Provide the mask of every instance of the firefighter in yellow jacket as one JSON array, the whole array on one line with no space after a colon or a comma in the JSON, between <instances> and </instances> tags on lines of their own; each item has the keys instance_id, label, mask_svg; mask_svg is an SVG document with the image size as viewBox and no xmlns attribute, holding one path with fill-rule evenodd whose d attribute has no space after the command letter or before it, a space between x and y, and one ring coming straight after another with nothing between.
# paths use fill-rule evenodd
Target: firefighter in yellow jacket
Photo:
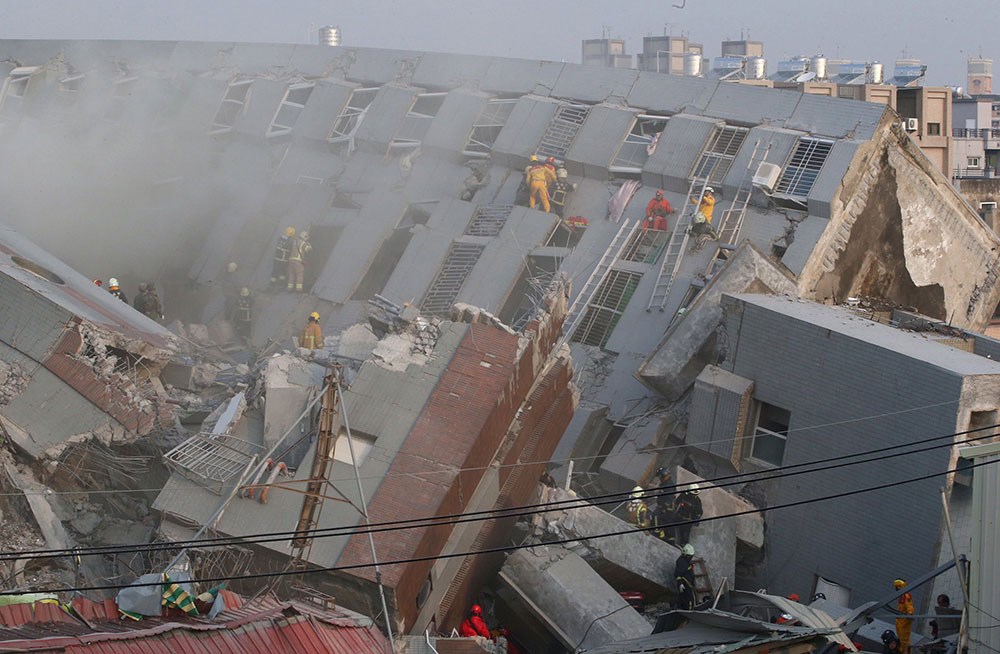
<instances>
[{"instance_id":1,"label":"firefighter in yellow jacket","mask_svg":"<svg viewBox=\"0 0 1000 654\"><path fill-rule=\"evenodd\" d=\"M912 618L904 617L900 617L896 619L896 630L897 636L900 642L900 650L901 654L908 654L910 650L910 638L911 634ZM914 607L912 595L908 592L900 596L897 603L897 612L905 616L914 615ZM908 584L904 579L896 579L893 584L895 590L899 590L903 588Z\"/></svg>"},{"instance_id":2,"label":"firefighter in yellow jacket","mask_svg":"<svg viewBox=\"0 0 1000 654\"><path fill-rule=\"evenodd\" d=\"M529 207L533 209L536 205L536 199L541 203L542 207L545 212L550 212L551 209L549 200L548 189L550 185L556 183L556 175L553 169L541 162L536 155L532 155L530 159L531 163L526 172L526 180L529 190Z\"/></svg>"},{"instance_id":3,"label":"firefighter in yellow jacket","mask_svg":"<svg viewBox=\"0 0 1000 654\"><path fill-rule=\"evenodd\" d=\"M323 337L321 328L319 324L320 316L317 312L312 312L309 316L306 324L301 333L299 340L299 347L311 350L321 349L323 346Z\"/></svg>"},{"instance_id":4,"label":"firefighter in yellow jacket","mask_svg":"<svg viewBox=\"0 0 1000 654\"><path fill-rule=\"evenodd\" d=\"M309 242L309 233L303 230L292 242L288 263L288 274L287 289L290 291L302 292L305 267L305 259L308 254L312 250L312 246Z\"/></svg>"}]
</instances>

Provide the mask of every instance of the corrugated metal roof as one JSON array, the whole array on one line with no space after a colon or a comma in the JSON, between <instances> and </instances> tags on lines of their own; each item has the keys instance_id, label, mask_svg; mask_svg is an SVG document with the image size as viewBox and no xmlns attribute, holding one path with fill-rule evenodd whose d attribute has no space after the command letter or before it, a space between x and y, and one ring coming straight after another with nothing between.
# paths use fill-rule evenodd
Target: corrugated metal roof
<instances>
[{"instance_id":1,"label":"corrugated metal roof","mask_svg":"<svg viewBox=\"0 0 1000 654\"><path fill-rule=\"evenodd\" d=\"M826 218L810 215L796 225L795 234L795 240L789 245L781 259L782 263L796 275L799 275L811 256L818 240L830 221Z\"/></svg>"},{"instance_id":2,"label":"corrugated metal roof","mask_svg":"<svg viewBox=\"0 0 1000 654\"><path fill-rule=\"evenodd\" d=\"M854 140L838 140L833 145L809 192L808 206L810 214L829 217L831 213L831 204L842 184L845 176L862 142Z\"/></svg>"},{"instance_id":3,"label":"corrugated metal roof","mask_svg":"<svg viewBox=\"0 0 1000 654\"><path fill-rule=\"evenodd\" d=\"M1000 444L996 443L961 449L961 456L973 459L974 464L989 463L973 470L972 548L970 554L971 567L969 572L971 610L969 616L970 652L990 652L1000 650L1000 630L995 629L997 624L993 616L1000 615L1000 587L995 582L1000 574L1000 561L996 545L1000 540L1000 496Z\"/></svg>"},{"instance_id":4,"label":"corrugated metal roof","mask_svg":"<svg viewBox=\"0 0 1000 654\"><path fill-rule=\"evenodd\" d=\"M132 654L139 652L202 654L276 654L280 652L355 654L386 654L389 650L388 642L366 617L339 609L328 610L265 598L249 606L242 605L242 598L228 591L222 591L228 608L214 620L187 616L175 610L162 617L145 618L139 621L122 620L114 601L94 602L79 597L72 601L73 615L58 605L39 603L0 607L0 651L61 652L87 654Z\"/></svg>"}]
</instances>

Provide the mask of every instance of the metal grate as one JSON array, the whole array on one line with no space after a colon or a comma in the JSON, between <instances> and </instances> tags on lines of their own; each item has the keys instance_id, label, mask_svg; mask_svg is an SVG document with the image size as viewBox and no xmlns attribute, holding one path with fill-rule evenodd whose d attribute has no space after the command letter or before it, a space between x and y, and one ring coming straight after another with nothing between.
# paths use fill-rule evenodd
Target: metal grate
<instances>
[{"instance_id":1,"label":"metal grate","mask_svg":"<svg viewBox=\"0 0 1000 654\"><path fill-rule=\"evenodd\" d=\"M611 270L591 300L579 325L571 338L573 342L602 347L606 344L617 323L640 281L642 275L618 270Z\"/></svg>"},{"instance_id":2,"label":"metal grate","mask_svg":"<svg viewBox=\"0 0 1000 654\"><path fill-rule=\"evenodd\" d=\"M477 207L469 224L464 233L470 236L493 237L499 235L507 220L514 206L510 204L502 205L481 205Z\"/></svg>"},{"instance_id":3,"label":"metal grate","mask_svg":"<svg viewBox=\"0 0 1000 654\"><path fill-rule=\"evenodd\" d=\"M721 183L728 172L731 164L743 143L749 131L747 128L727 126L717 127L703 153L692 172L692 178L707 178L710 183Z\"/></svg>"},{"instance_id":4,"label":"metal grate","mask_svg":"<svg viewBox=\"0 0 1000 654\"><path fill-rule=\"evenodd\" d=\"M653 263L658 257L669 237L670 232L666 231L648 229L650 230L638 230L633 234L620 256L620 260L647 263Z\"/></svg>"},{"instance_id":5,"label":"metal grate","mask_svg":"<svg viewBox=\"0 0 1000 654\"><path fill-rule=\"evenodd\" d=\"M799 139L795 149L778 182L775 193L804 198L807 197L821 170L833 146L833 141L808 137L804 137Z\"/></svg>"},{"instance_id":6,"label":"metal grate","mask_svg":"<svg viewBox=\"0 0 1000 654\"><path fill-rule=\"evenodd\" d=\"M432 314L444 314L448 312L457 297L466 278L474 267L484 249L484 245L461 243L453 243L442 266L426 294L421 305L421 311Z\"/></svg>"},{"instance_id":7,"label":"metal grate","mask_svg":"<svg viewBox=\"0 0 1000 654\"><path fill-rule=\"evenodd\" d=\"M480 113L475 122L463 152L466 156L488 156L491 152L495 141L510 115L517 100L507 99L491 99Z\"/></svg>"},{"instance_id":8,"label":"metal grate","mask_svg":"<svg viewBox=\"0 0 1000 654\"><path fill-rule=\"evenodd\" d=\"M256 455L261 451L262 447L242 439L227 435L216 436L199 433L191 437L164 455L164 460L168 466L195 482L205 485L210 490L221 495L226 484L241 474Z\"/></svg>"},{"instance_id":9,"label":"metal grate","mask_svg":"<svg viewBox=\"0 0 1000 654\"><path fill-rule=\"evenodd\" d=\"M541 157L553 156L558 159L563 159L571 145L590 110L589 106L564 104L559 106L552 120L546 130L537 149L537 154Z\"/></svg>"}]
</instances>

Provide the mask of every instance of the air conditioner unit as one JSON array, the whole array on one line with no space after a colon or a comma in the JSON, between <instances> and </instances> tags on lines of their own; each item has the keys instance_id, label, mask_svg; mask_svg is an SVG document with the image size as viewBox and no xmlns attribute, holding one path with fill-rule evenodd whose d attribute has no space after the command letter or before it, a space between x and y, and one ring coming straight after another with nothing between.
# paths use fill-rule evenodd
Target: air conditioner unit
<instances>
[{"instance_id":1,"label":"air conditioner unit","mask_svg":"<svg viewBox=\"0 0 1000 654\"><path fill-rule=\"evenodd\" d=\"M759 165L752 181L753 185L762 189L769 193L773 192L775 186L780 178L782 171L781 167L775 164L764 162Z\"/></svg>"},{"instance_id":2,"label":"air conditioner unit","mask_svg":"<svg viewBox=\"0 0 1000 654\"><path fill-rule=\"evenodd\" d=\"M919 132L919 118L905 118L905 127L906 131L911 132Z\"/></svg>"}]
</instances>

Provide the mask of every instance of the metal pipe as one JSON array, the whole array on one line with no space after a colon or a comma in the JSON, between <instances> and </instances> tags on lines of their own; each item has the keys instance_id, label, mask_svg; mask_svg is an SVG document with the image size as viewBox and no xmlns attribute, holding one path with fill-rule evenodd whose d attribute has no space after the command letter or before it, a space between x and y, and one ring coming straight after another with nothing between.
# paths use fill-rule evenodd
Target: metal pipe
<instances>
[{"instance_id":1,"label":"metal pipe","mask_svg":"<svg viewBox=\"0 0 1000 654\"><path fill-rule=\"evenodd\" d=\"M360 476L351 433L343 394L338 376L336 383L341 410L341 416L346 434L360 500L364 524L368 528L369 522L368 508ZM368 537L374 572L379 591L383 614L385 618L386 633L393 653L395 650L394 638L383 585L374 542L373 532L369 528Z\"/></svg>"}]
</instances>

